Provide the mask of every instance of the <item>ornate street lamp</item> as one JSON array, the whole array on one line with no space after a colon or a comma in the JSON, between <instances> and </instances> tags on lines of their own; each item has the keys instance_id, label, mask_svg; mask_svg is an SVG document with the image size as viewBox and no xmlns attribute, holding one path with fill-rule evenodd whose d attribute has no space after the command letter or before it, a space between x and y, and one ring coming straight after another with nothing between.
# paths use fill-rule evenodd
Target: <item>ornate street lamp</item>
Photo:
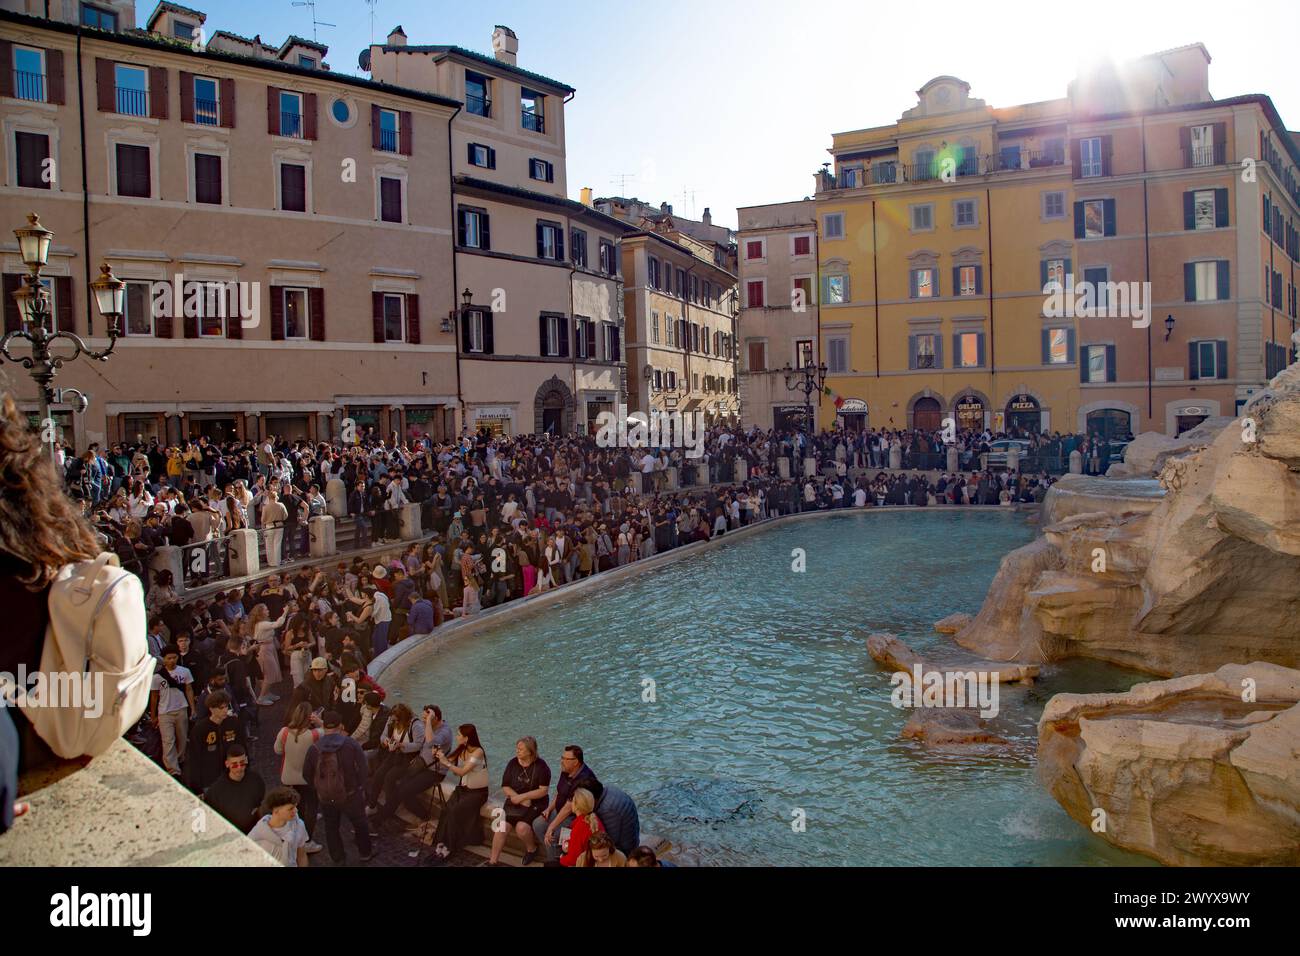
<instances>
[{"instance_id":1,"label":"ornate street lamp","mask_svg":"<svg viewBox=\"0 0 1300 956\"><path fill-rule=\"evenodd\" d=\"M22 259L30 271L14 294L21 321L21 329L6 333L0 340L0 356L29 370L40 394L40 429L51 426L49 406L55 401L54 377L59 368L83 354L94 360L105 361L113 351L121 331L118 324L123 312L125 283L115 277L106 263L101 266L101 277L90 285L98 310L107 322L109 346L102 350L91 349L81 337L68 330L53 330L50 297L40 274L47 262L53 234L41 226L35 213L28 215L28 227L14 230ZM55 355L50 346L59 338L72 342L72 355ZM26 341L31 347L30 355L14 355L10 350L11 343L20 340ZM52 457L53 441L46 450Z\"/></svg>"},{"instance_id":2,"label":"ornate street lamp","mask_svg":"<svg viewBox=\"0 0 1300 956\"><path fill-rule=\"evenodd\" d=\"M813 409L811 399L812 393L822 393L829 368L825 363L813 366L810 354L806 363L800 369L793 369L787 361L783 369L787 390L803 392L805 399L807 442L805 453L810 450L813 428Z\"/></svg>"}]
</instances>

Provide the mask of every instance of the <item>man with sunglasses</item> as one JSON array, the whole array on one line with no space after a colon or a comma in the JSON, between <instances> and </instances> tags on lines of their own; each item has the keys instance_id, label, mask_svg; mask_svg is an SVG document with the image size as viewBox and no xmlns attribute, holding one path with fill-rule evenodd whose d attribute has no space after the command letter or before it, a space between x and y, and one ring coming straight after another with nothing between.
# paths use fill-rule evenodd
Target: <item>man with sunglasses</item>
<instances>
[{"instance_id":1,"label":"man with sunglasses","mask_svg":"<svg viewBox=\"0 0 1300 956\"><path fill-rule=\"evenodd\" d=\"M229 821L243 833L248 833L258 820L260 806L265 794L265 785L260 775L249 769L249 759L245 748L238 744L231 744L227 749L225 762L226 774L208 787L203 793L204 799L208 806Z\"/></svg>"}]
</instances>

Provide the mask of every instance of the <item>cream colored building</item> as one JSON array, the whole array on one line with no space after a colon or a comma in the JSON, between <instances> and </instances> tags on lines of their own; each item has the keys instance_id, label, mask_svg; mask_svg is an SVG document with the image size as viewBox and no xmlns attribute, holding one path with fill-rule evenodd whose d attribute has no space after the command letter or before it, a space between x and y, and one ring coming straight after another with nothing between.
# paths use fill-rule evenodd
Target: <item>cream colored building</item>
<instances>
[{"instance_id":1,"label":"cream colored building","mask_svg":"<svg viewBox=\"0 0 1300 956\"><path fill-rule=\"evenodd\" d=\"M614 411L626 392L622 282L617 242L633 227L567 198L564 105L576 92L569 86L518 67L518 38L508 27L498 26L492 36L493 57L455 46L410 44L400 26L364 53L361 62L377 81L421 89L461 101L465 105L452 121L451 166L454 177L455 283L459 295L470 292L456 314L444 316L448 328L458 328L458 367L467 425L514 434L547 431L563 433L593 430L600 411Z\"/></svg>"},{"instance_id":2,"label":"cream colored building","mask_svg":"<svg viewBox=\"0 0 1300 956\"><path fill-rule=\"evenodd\" d=\"M622 241L622 262L626 280L625 299L628 333L628 376L627 405L629 411L699 412L710 422L739 419L739 405L736 376L736 290L734 233L725 227L712 225L707 208L702 222L675 216L670 205L654 207L635 199L612 197L592 200L595 207L637 227ZM583 189L584 200L590 200L590 190Z\"/></svg>"},{"instance_id":3,"label":"cream colored building","mask_svg":"<svg viewBox=\"0 0 1300 956\"><path fill-rule=\"evenodd\" d=\"M169 441L200 433L219 438L277 435L315 439L337 434L346 417L382 433L453 435L458 427L455 338L442 324L455 302L449 143L460 98L328 72L323 46L295 37L276 47L211 28L203 12L161 3L140 31L130 0L78 4L45 2L6 0L0 16L0 109L4 163L0 223L6 237L32 211L56 234L48 268L57 324L102 348L109 341L86 285L104 261L127 283L125 333L107 363L72 362L59 373L57 384L82 389L91 399L85 415L56 407L56 418L72 431L77 445L154 435ZM20 324L10 293L24 270L13 239L0 237L6 331ZM177 283L205 283L188 310L167 303L162 290ZM21 368L8 366L9 381L26 408L35 409L35 387ZM77 17L96 19L78 36Z\"/></svg>"},{"instance_id":4,"label":"cream colored building","mask_svg":"<svg viewBox=\"0 0 1300 956\"><path fill-rule=\"evenodd\" d=\"M811 200L739 208L738 246L740 303L739 328L740 358L739 393L745 426L791 428L791 415L805 413L804 394L787 389L783 367L797 368L827 360L834 370L844 371L847 358L846 340L834 338L834 323L824 328L831 356L824 355L819 336L816 204ZM858 425L856 405L850 405L843 411L847 421ZM813 401L815 420L819 403L815 395Z\"/></svg>"}]
</instances>

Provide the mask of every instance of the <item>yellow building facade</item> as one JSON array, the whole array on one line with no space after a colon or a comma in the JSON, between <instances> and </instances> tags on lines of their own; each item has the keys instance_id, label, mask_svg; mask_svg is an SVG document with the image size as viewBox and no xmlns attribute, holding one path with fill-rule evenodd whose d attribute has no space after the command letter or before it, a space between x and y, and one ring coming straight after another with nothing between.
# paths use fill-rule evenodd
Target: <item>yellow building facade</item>
<instances>
[{"instance_id":1,"label":"yellow building facade","mask_svg":"<svg viewBox=\"0 0 1300 956\"><path fill-rule=\"evenodd\" d=\"M1208 91L1209 54L1199 42L1080 76L1060 99L996 110L970 95L970 85L950 75L932 79L895 124L834 134L830 162L817 176L818 356L830 369L818 421L852 426L937 428L950 416L963 428L1092 433L1114 439L1151 430L1177 435L1209 416L1233 415L1295 356L1300 254L1300 147L1264 95L1214 99ZM1067 308L1047 293L1054 282L1071 283L1073 305L1085 290L1104 313Z\"/></svg>"},{"instance_id":2,"label":"yellow building facade","mask_svg":"<svg viewBox=\"0 0 1300 956\"><path fill-rule=\"evenodd\" d=\"M1068 263L1073 256L1072 195L1065 102L995 110L970 97L968 85L952 77L939 77L919 91L920 102L894 125L834 135L835 168L820 175L817 202L820 296L820 359L830 367L820 418L829 423L837 414L835 399L843 398L841 420L850 426L938 428L949 415L963 427L1002 429L1012 424L1043 431L1071 430L1080 387L1073 322L1050 322L1043 317L1043 263L1048 256Z\"/></svg>"}]
</instances>

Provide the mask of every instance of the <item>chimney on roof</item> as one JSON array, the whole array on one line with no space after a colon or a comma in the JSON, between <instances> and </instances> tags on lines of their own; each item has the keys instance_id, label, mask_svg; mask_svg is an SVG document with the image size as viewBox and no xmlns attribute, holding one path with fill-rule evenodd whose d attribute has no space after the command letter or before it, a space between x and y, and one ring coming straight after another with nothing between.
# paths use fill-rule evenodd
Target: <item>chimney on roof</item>
<instances>
[{"instance_id":1,"label":"chimney on roof","mask_svg":"<svg viewBox=\"0 0 1300 956\"><path fill-rule=\"evenodd\" d=\"M712 224L711 212L709 207L706 207L703 212L702 223L706 226L711 226Z\"/></svg>"},{"instance_id":2,"label":"chimney on roof","mask_svg":"<svg viewBox=\"0 0 1300 956\"><path fill-rule=\"evenodd\" d=\"M660 208L660 212L670 215L673 213L673 209L671 205L665 202L662 202Z\"/></svg>"},{"instance_id":3,"label":"chimney on roof","mask_svg":"<svg viewBox=\"0 0 1300 956\"><path fill-rule=\"evenodd\" d=\"M501 25L496 25L491 40L496 59L509 65L513 66L517 64L518 40L517 36L511 28Z\"/></svg>"},{"instance_id":4,"label":"chimney on roof","mask_svg":"<svg viewBox=\"0 0 1300 956\"><path fill-rule=\"evenodd\" d=\"M589 207L593 207L593 192L591 187L582 187L580 193L580 200L583 205Z\"/></svg>"},{"instance_id":5,"label":"chimney on roof","mask_svg":"<svg viewBox=\"0 0 1300 956\"><path fill-rule=\"evenodd\" d=\"M390 46L405 46L407 43L407 37L400 24L387 35L387 44Z\"/></svg>"}]
</instances>

